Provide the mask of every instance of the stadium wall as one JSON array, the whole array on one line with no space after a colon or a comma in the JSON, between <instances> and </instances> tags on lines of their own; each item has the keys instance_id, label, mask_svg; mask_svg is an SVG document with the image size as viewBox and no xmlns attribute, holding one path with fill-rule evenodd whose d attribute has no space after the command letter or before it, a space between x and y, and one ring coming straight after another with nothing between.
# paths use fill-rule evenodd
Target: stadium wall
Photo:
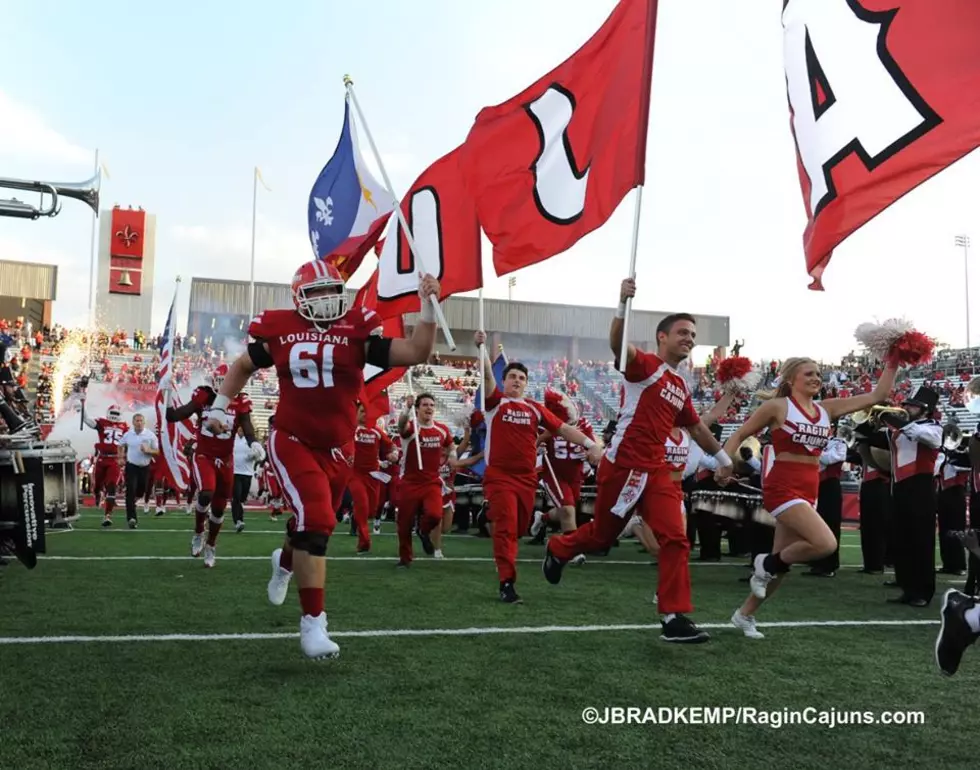
<instances>
[{"instance_id":1,"label":"stadium wall","mask_svg":"<svg viewBox=\"0 0 980 770\"><path fill-rule=\"evenodd\" d=\"M492 350L502 343L511 358L540 358L564 355L573 360L607 360L611 357L608 345L608 331L613 309L542 303L485 299L486 328L492 333ZM202 340L212 337L212 343L219 347L230 337L235 343L244 339L249 319L249 285L247 281L234 281L193 277L191 283L187 330ZM443 305L446 318L456 338L458 355L475 356L477 352L471 336L479 324L478 299L473 297L450 297ZM671 312L692 312L686 308L668 311L635 311L632 316L629 337L642 348L649 349L654 345L656 325ZM725 316L695 314L698 319L698 345L727 348L730 340L730 319ZM289 308L293 307L289 285L284 284L255 283L256 309ZM441 355L450 352L441 335L436 349ZM417 313L405 318L409 329L417 320Z\"/></svg>"},{"instance_id":2,"label":"stadium wall","mask_svg":"<svg viewBox=\"0 0 980 770\"><path fill-rule=\"evenodd\" d=\"M13 319L22 316L25 322L31 321L35 328L51 325L52 306L57 294L58 268L54 265L5 260L0 260L0 318Z\"/></svg>"}]
</instances>

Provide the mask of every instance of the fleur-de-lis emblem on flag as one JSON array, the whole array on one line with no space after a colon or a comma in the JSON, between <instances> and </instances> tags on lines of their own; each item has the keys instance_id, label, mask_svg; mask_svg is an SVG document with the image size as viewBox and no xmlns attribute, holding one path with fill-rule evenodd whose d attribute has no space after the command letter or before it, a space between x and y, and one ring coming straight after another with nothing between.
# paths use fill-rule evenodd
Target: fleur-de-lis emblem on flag
<instances>
[{"instance_id":1,"label":"fleur-de-lis emblem on flag","mask_svg":"<svg viewBox=\"0 0 980 770\"><path fill-rule=\"evenodd\" d=\"M328 227L333 224L333 202L332 198L328 197L326 199L318 198L314 198L314 202L317 209L316 216L316 221L323 224Z\"/></svg>"}]
</instances>

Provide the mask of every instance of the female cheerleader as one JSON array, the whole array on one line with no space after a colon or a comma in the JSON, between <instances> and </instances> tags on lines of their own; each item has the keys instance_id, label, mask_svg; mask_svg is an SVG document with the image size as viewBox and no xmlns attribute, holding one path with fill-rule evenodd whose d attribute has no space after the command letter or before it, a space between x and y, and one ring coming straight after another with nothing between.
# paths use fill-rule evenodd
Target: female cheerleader
<instances>
[{"instance_id":1,"label":"female cheerleader","mask_svg":"<svg viewBox=\"0 0 980 770\"><path fill-rule=\"evenodd\" d=\"M760 639L765 637L756 628L754 615L765 599L774 592L792 564L809 562L834 552L837 546L834 535L815 509L819 484L819 457L832 435L832 423L840 417L887 401L893 386L897 370L892 364L886 367L873 392L849 398L814 401L823 385L818 364L809 358L789 358L780 369L778 390L759 395L766 400L726 442L725 451L733 457L743 440L768 428L772 437L774 460L768 469L763 469L763 506L776 520L773 550L770 554L759 554L754 561L754 573L750 579L751 593L741 607L732 615L731 622L749 638Z\"/></svg>"}]
</instances>

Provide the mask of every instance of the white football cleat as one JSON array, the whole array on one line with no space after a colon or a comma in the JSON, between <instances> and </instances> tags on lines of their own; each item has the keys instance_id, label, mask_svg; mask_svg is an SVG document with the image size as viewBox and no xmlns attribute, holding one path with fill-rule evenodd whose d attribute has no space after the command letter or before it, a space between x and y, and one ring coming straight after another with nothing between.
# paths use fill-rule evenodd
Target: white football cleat
<instances>
[{"instance_id":1,"label":"white football cleat","mask_svg":"<svg viewBox=\"0 0 980 770\"><path fill-rule=\"evenodd\" d=\"M303 616L300 623L300 642L303 653L309 658L316 660L339 657L340 649L338 645L330 639L327 633L327 619L325 613L321 612L317 617L307 615Z\"/></svg>"},{"instance_id":2,"label":"white football cleat","mask_svg":"<svg viewBox=\"0 0 980 770\"><path fill-rule=\"evenodd\" d=\"M245 529L245 525L244 521L238 521L240 522L236 522L234 527L236 533L240 533L241 532Z\"/></svg>"},{"instance_id":3,"label":"white football cleat","mask_svg":"<svg viewBox=\"0 0 980 770\"><path fill-rule=\"evenodd\" d=\"M540 511L534 511L534 519L530 529L531 536L537 538L546 523L545 515Z\"/></svg>"},{"instance_id":4,"label":"white football cleat","mask_svg":"<svg viewBox=\"0 0 980 770\"><path fill-rule=\"evenodd\" d=\"M197 557L201 554L204 544L204 533L193 535L191 546L191 553L192 557Z\"/></svg>"},{"instance_id":5,"label":"white football cleat","mask_svg":"<svg viewBox=\"0 0 980 770\"><path fill-rule=\"evenodd\" d=\"M586 562L586 558L585 554L578 554L569 561L569 565L574 566L580 566Z\"/></svg>"},{"instance_id":6,"label":"white football cleat","mask_svg":"<svg viewBox=\"0 0 980 770\"><path fill-rule=\"evenodd\" d=\"M759 599L765 599L767 594L767 588L769 583L773 580L775 576L767 572L764 567L764 561L767 554L760 553L755 557L754 564L754 571L750 579L750 585L753 595Z\"/></svg>"},{"instance_id":7,"label":"white football cleat","mask_svg":"<svg viewBox=\"0 0 980 770\"><path fill-rule=\"evenodd\" d=\"M267 588L268 599L270 603L276 606L281 606L284 602L287 596L289 583L292 576L291 572L280 567L280 560L282 549L280 548L274 551L271 558L272 566L272 576L269 581Z\"/></svg>"},{"instance_id":8,"label":"white football cleat","mask_svg":"<svg viewBox=\"0 0 980 770\"><path fill-rule=\"evenodd\" d=\"M205 568L213 568L215 565L215 547L210 545L205 544L203 548L204 562Z\"/></svg>"},{"instance_id":9,"label":"white football cleat","mask_svg":"<svg viewBox=\"0 0 980 770\"><path fill-rule=\"evenodd\" d=\"M754 616L745 616L737 608L730 620L734 626L743 632L746 637L752 639L763 639L766 637L757 628Z\"/></svg>"},{"instance_id":10,"label":"white football cleat","mask_svg":"<svg viewBox=\"0 0 980 770\"><path fill-rule=\"evenodd\" d=\"M443 553L441 549L436 549L433 554L433 558L438 559L443 559L444 557Z\"/></svg>"}]
</instances>

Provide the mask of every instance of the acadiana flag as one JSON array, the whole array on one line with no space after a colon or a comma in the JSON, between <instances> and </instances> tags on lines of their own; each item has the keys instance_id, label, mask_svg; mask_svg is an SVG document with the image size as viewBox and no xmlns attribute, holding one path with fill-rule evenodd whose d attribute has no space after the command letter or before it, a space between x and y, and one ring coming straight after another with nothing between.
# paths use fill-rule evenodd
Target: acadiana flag
<instances>
[{"instance_id":1,"label":"acadiana flag","mask_svg":"<svg viewBox=\"0 0 980 770\"><path fill-rule=\"evenodd\" d=\"M309 196L308 215L310 239L315 257L333 262L346 277L352 274L365 255L379 239L394 208L394 200L369 171L359 151L356 133L347 101L340 139L333 155L323 168L313 185Z\"/></svg>"}]
</instances>

